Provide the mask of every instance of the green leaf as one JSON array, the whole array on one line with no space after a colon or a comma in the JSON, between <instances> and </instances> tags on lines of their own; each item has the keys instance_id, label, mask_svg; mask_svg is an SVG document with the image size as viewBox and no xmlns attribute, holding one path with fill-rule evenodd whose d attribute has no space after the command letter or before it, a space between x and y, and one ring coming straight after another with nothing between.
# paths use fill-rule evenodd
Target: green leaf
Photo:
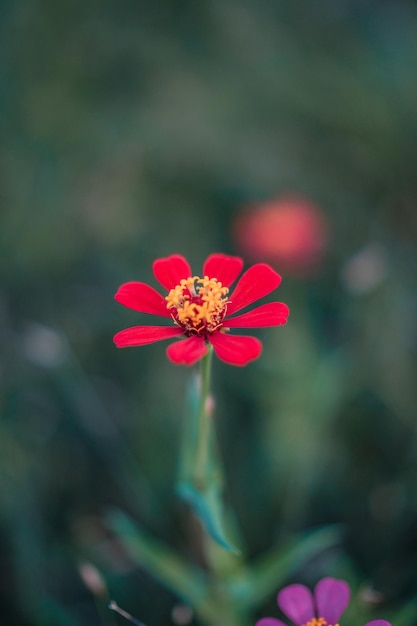
<instances>
[{"instance_id":1,"label":"green leaf","mask_svg":"<svg viewBox=\"0 0 417 626\"><path fill-rule=\"evenodd\" d=\"M140 528L125 514L116 510L108 514L107 521L108 525L121 541L129 555L139 566L145 569L157 579L186 601L196 607L206 599L207 593L206 579L202 571L188 564L167 547Z\"/></svg>"},{"instance_id":2,"label":"green leaf","mask_svg":"<svg viewBox=\"0 0 417 626\"><path fill-rule=\"evenodd\" d=\"M330 547L340 542L340 526L327 526L303 536L295 538L284 547L279 547L272 551L249 569L242 572L241 576L230 582L229 588L230 594L239 599L243 606L249 607L255 607L272 593L277 591L286 581L291 573L298 569L303 563Z\"/></svg>"},{"instance_id":3,"label":"green leaf","mask_svg":"<svg viewBox=\"0 0 417 626\"><path fill-rule=\"evenodd\" d=\"M184 427L183 440L177 484L177 492L180 498L187 502L204 527L209 536L222 547L236 554L241 552L233 543L229 538L230 530L227 528L225 506L222 499L224 482L223 469L215 443L215 436L212 415L206 412L206 397L198 379L194 379L188 391L188 410ZM204 463L199 458L199 442L201 423L205 419L204 446Z\"/></svg>"},{"instance_id":4,"label":"green leaf","mask_svg":"<svg viewBox=\"0 0 417 626\"><path fill-rule=\"evenodd\" d=\"M220 492L215 484L208 485L204 491L199 491L190 483L180 483L177 488L178 493L191 507L212 539L216 541L222 547L236 554L241 553L229 540L226 533L224 519L223 505Z\"/></svg>"}]
</instances>

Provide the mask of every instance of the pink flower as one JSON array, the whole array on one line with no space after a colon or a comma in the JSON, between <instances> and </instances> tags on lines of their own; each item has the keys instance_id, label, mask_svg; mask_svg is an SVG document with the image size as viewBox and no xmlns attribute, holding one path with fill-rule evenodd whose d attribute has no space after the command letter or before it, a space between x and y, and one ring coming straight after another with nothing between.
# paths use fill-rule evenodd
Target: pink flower
<instances>
[{"instance_id":1,"label":"pink flower","mask_svg":"<svg viewBox=\"0 0 417 626\"><path fill-rule=\"evenodd\" d=\"M287 271L296 274L305 274L316 268L323 255L328 239L328 227L324 216L319 209L307 199L297 195L287 195L254 205L237 217L234 228L235 239L242 250L252 259L277 263Z\"/></svg>"},{"instance_id":2,"label":"pink flower","mask_svg":"<svg viewBox=\"0 0 417 626\"><path fill-rule=\"evenodd\" d=\"M298 626L337 626L340 618L347 606L350 598L350 590L348 585L345 581L332 578L322 578L315 587L314 594L306 587L300 584L294 584L286 587L279 592L277 598L278 605L284 614ZM286 626L280 619L266 617L258 621L255 626ZM369 622L364 626L391 626L389 622L380 619Z\"/></svg>"},{"instance_id":3,"label":"pink flower","mask_svg":"<svg viewBox=\"0 0 417 626\"><path fill-rule=\"evenodd\" d=\"M228 291L244 267L242 259L221 254L211 254L203 265L202 277L194 276L186 259L178 254L158 259L153 264L154 277L168 293L165 297L150 286L141 282L129 282L121 285L114 298L122 304L139 312L169 318L175 323L170 326L135 326L118 332L113 338L117 347L138 346L176 337L184 339L168 345L167 356L176 364L192 365L206 354L210 343L219 359L233 365L242 366L261 355L262 343L254 337L227 334L229 329L265 327L285 324L290 310L285 304L278 302L264 304L237 316L229 317L270 293L280 285L281 277L267 264L257 264L249 268L241 277L230 296Z\"/></svg>"}]
</instances>

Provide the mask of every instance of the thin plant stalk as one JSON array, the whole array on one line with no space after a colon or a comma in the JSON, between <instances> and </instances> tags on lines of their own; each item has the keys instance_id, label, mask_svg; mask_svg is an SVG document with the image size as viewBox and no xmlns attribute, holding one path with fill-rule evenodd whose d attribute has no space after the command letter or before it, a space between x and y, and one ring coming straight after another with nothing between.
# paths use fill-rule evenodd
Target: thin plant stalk
<instances>
[{"instance_id":1,"label":"thin plant stalk","mask_svg":"<svg viewBox=\"0 0 417 626\"><path fill-rule=\"evenodd\" d=\"M212 417L209 407L211 375L211 368L213 349L209 346L207 354L201 361L200 368L200 396L199 405L198 428L197 443L195 465L195 473L194 477L197 486L201 489L205 489L205 477L208 460L210 441L210 421Z\"/></svg>"}]
</instances>

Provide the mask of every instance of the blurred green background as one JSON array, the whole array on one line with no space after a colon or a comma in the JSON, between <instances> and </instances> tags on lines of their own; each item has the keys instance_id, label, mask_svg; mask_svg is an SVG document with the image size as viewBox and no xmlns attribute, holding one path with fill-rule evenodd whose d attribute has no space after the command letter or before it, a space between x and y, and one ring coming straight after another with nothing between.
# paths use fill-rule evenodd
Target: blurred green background
<instances>
[{"instance_id":1,"label":"blurred green background","mask_svg":"<svg viewBox=\"0 0 417 626\"><path fill-rule=\"evenodd\" d=\"M196 559L195 531L185 507L175 499L174 486L186 386L191 370L174 366L165 359L165 343L119 352L111 342L114 332L148 320L112 301L118 285L130 280L152 281L152 259L177 252L188 257L196 271L213 250L246 256L233 236L235 221L246 206L290 193L300 194L319 207L328 224L329 238L325 257L314 274L296 275L275 266L284 276L277 296L292 309L288 326L257 333L265 339L263 358L243 369L214 363L218 435L228 477L228 497L238 513L249 557L254 558L286 538L328 524L341 525L341 545L288 576L311 585L321 576L346 572L352 583L365 581L381 593L382 611L394 611L415 597L417 586L416 258L417 220L417 3L410 0L217 1L61 0L3 0L0 7L0 244L1 266L0 579L1 623L6 625L111 624L79 576L79 562L93 561L106 578L112 598L149 625L184 623L172 609L178 600L129 559L101 522L107 510L115 507L126 511L143 527L190 559ZM259 615L275 612L273 597Z\"/></svg>"}]
</instances>

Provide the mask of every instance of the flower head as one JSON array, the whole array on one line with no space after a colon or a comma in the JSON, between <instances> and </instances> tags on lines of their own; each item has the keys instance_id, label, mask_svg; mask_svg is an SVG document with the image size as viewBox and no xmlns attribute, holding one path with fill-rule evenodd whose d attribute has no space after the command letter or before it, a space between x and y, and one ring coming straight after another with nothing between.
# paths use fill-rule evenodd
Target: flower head
<instances>
[{"instance_id":1,"label":"flower head","mask_svg":"<svg viewBox=\"0 0 417 626\"><path fill-rule=\"evenodd\" d=\"M121 285L114 297L118 302L139 312L170 318L174 324L169 326L136 326L118 332L113 338L117 347L138 346L176 337L184 339L168 345L167 355L174 363L192 365L206 354L210 343L219 358L227 363L241 366L258 357L262 349L262 343L254 337L227 334L230 329L275 326L285 324L290 310L284 303L274 302L262 305L240 315L229 317L270 293L280 285L281 277L268 265L260 263L251 267L243 274L233 290L229 290L244 267L242 259L221 254L212 254L206 260L203 266L202 276L193 275L186 259L178 254L156 260L153 265L154 276L167 293L163 296L151 286L141 282L129 282Z\"/></svg>"},{"instance_id":2,"label":"flower head","mask_svg":"<svg viewBox=\"0 0 417 626\"><path fill-rule=\"evenodd\" d=\"M253 260L266 261L279 264L287 272L299 275L309 274L316 268L323 256L328 241L328 227L323 213L309 199L293 194L279 197L255 204L239 215L234 226L234 236L241 249Z\"/></svg>"},{"instance_id":3,"label":"flower head","mask_svg":"<svg viewBox=\"0 0 417 626\"><path fill-rule=\"evenodd\" d=\"M338 626L339 619L346 608L350 598L350 590L348 585L345 581L332 578L322 578L315 587L314 594L306 587L300 584L295 584L287 586L278 593L277 602L280 609L297 626ZM286 626L280 619L267 617L258 621L255 626ZM391 626L389 622L380 619L369 622L364 626Z\"/></svg>"}]
</instances>

